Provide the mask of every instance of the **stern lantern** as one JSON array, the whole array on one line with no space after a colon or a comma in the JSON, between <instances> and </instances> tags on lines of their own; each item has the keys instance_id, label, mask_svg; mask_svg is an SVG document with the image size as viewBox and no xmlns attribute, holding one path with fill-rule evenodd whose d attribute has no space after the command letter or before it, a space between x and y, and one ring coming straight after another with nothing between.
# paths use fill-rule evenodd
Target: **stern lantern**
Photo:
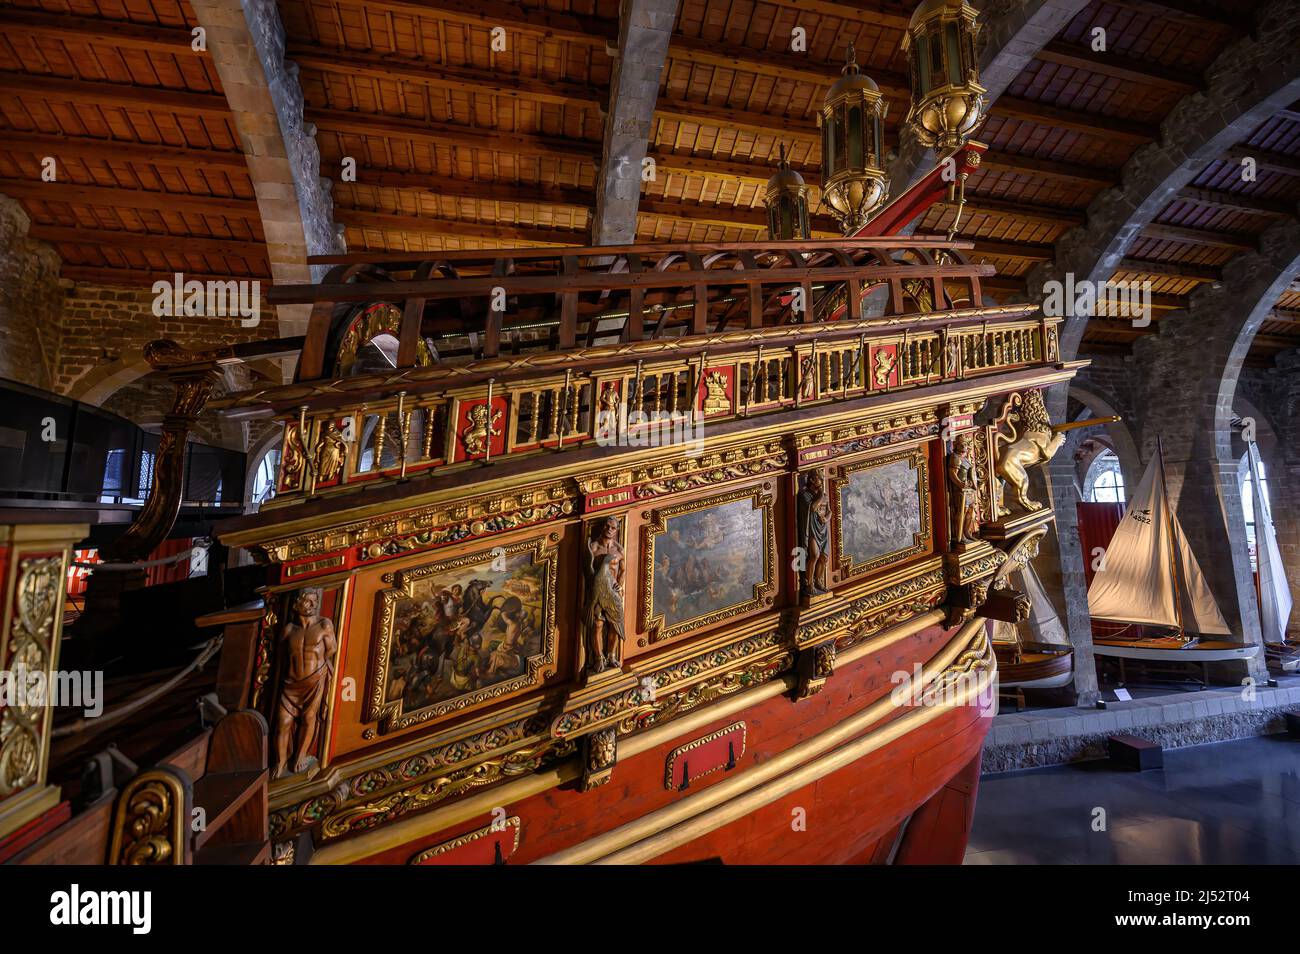
<instances>
[{"instance_id":1,"label":"stern lantern","mask_svg":"<svg viewBox=\"0 0 1300 954\"><path fill-rule=\"evenodd\" d=\"M778 171L768 180L764 201L767 210L769 239L774 241L798 239L807 239L811 238L808 204L808 189L801 175L790 167L785 155L785 147L781 144Z\"/></svg>"},{"instance_id":2,"label":"stern lantern","mask_svg":"<svg viewBox=\"0 0 1300 954\"><path fill-rule=\"evenodd\" d=\"M822 151L823 199L836 217L844 234L850 235L860 230L888 198L889 184L884 171L883 123L888 107L876 83L860 71L856 61L854 49L850 43L842 76L828 89L818 118L822 133Z\"/></svg>"},{"instance_id":3,"label":"stern lantern","mask_svg":"<svg viewBox=\"0 0 1300 954\"><path fill-rule=\"evenodd\" d=\"M905 122L923 146L951 152L962 147L984 118L986 89L979 84L979 69L976 57L976 41L979 31L978 12L963 0L925 0L915 9L901 45L909 61L912 103Z\"/></svg>"}]
</instances>

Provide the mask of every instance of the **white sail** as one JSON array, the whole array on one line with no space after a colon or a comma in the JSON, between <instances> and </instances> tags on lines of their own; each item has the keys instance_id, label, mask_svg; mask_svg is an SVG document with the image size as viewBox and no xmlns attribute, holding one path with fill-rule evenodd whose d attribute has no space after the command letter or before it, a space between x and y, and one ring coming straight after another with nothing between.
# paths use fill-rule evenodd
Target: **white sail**
<instances>
[{"instance_id":1,"label":"white sail","mask_svg":"<svg viewBox=\"0 0 1300 954\"><path fill-rule=\"evenodd\" d=\"M1261 471L1257 446L1253 441L1247 444L1252 488L1256 551L1260 588L1262 632L1266 641L1284 642L1293 603L1291 591L1286 578L1269 505L1259 479Z\"/></svg>"},{"instance_id":2,"label":"white sail","mask_svg":"<svg viewBox=\"0 0 1300 954\"><path fill-rule=\"evenodd\" d=\"M1057 613L1053 604L1031 561L1025 565L1018 575L1023 592L1030 597L1032 607L1026 624L1033 641L1041 643L1070 645L1065 628Z\"/></svg>"},{"instance_id":3,"label":"white sail","mask_svg":"<svg viewBox=\"0 0 1300 954\"><path fill-rule=\"evenodd\" d=\"M1106 551L1088 592L1090 612L1095 619L1176 628L1183 627L1185 631L1212 634L1230 633L1215 603L1197 563L1171 510L1165 492L1160 455L1153 456Z\"/></svg>"}]
</instances>

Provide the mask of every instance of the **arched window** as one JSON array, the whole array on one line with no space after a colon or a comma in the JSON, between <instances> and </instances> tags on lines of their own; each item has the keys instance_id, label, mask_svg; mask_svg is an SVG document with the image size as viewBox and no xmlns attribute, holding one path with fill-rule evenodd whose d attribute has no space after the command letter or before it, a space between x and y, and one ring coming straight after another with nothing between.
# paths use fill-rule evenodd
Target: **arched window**
<instances>
[{"instance_id":1,"label":"arched window","mask_svg":"<svg viewBox=\"0 0 1300 954\"><path fill-rule=\"evenodd\" d=\"M1085 478L1084 499L1091 502L1125 503L1126 499L1124 482L1118 459L1113 451L1107 450L1099 454L1092 462Z\"/></svg>"},{"instance_id":2,"label":"arched window","mask_svg":"<svg viewBox=\"0 0 1300 954\"><path fill-rule=\"evenodd\" d=\"M258 508L264 502L275 496L277 476L280 452L278 446L273 445L262 457L253 475L253 481L251 503L254 509Z\"/></svg>"},{"instance_id":3,"label":"arched window","mask_svg":"<svg viewBox=\"0 0 1300 954\"><path fill-rule=\"evenodd\" d=\"M1241 498L1246 528L1248 546L1252 568L1257 570L1256 524L1254 509L1254 480L1258 478L1261 497L1271 507L1265 466L1261 458L1258 462L1255 475L1250 474L1249 453L1241 458L1240 472L1242 476L1241 487Z\"/></svg>"}]
</instances>

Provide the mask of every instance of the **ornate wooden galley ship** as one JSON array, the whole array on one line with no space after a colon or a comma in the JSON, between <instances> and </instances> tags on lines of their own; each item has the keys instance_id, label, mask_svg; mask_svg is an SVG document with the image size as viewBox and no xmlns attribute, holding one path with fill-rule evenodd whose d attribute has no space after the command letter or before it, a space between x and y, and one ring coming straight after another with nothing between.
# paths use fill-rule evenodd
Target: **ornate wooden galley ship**
<instances>
[{"instance_id":1,"label":"ornate wooden galley ship","mask_svg":"<svg viewBox=\"0 0 1300 954\"><path fill-rule=\"evenodd\" d=\"M225 624L220 690L226 709L260 711L269 726L269 838L277 862L507 863L960 861L971 814L995 661L987 620L1020 621L1030 608L1008 579L1034 555L1053 515L1030 496L1028 471L1057 450L1041 389L1067 381L1082 363L1060 360L1057 322L1030 304L985 305L980 285L993 268L971 263L960 239L897 234L938 199L955 200L984 147L965 141L983 107L973 67L974 10L941 0L922 5L912 23L914 129L942 155L931 174L885 206L879 92L851 63L823 106L828 201L853 238L809 240L803 183L783 169L768 192L774 240L711 246L637 246L338 256L319 285L276 287L272 301L312 305L292 383L224 397L212 405L237 420L271 419L284 428L276 497L219 530L223 544L249 549L269 567L264 606L207 620ZM171 358L179 376L200 374L213 357ZM140 540L166 521L161 493Z\"/></svg>"},{"instance_id":2,"label":"ornate wooden galley ship","mask_svg":"<svg viewBox=\"0 0 1300 954\"><path fill-rule=\"evenodd\" d=\"M985 267L968 263L962 242L919 237L767 242L707 248L635 246L337 260L321 285L277 289L278 301L314 303L295 382L218 401L228 415L274 417L285 429L277 497L258 514L232 521L220 536L265 558L274 575L260 627L231 627L225 651L251 661L237 704L262 709L272 727L271 840L314 849L313 861L853 861L885 856L959 859L968 814L988 715L970 697L994 663L983 616L1021 617L1028 610L1005 578L1031 555L1051 516L1026 496L1025 469L1055 450L1039 391L1074 374L1057 356L1057 324L1028 305L978 306ZM807 831L791 834L791 809L806 811ZM946 685L966 704L930 704Z\"/></svg>"}]
</instances>

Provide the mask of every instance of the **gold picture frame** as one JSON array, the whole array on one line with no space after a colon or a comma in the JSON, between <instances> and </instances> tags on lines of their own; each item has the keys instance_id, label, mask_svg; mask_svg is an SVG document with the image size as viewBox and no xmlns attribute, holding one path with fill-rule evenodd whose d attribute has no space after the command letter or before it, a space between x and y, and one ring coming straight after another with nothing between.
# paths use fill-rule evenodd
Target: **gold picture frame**
<instances>
[{"instance_id":1,"label":"gold picture frame","mask_svg":"<svg viewBox=\"0 0 1300 954\"><path fill-rule=\"evenodd\" d=\"M364 715L365 722L379 722L381 733L409 727L475 708L541 685L555 671L557 642L556 613L556 584L559 535L551 535L509 545L481 549L469 554L392 573L392 586L376 593L375 643ZM489 573L501 573L492 566L498 560L508 561L521 555L531 555L531 565L540 569L538 622L539 650L527 656L522 673L408 710L403 698L391 698L390 685L394 670L399 603L422 598L440 577L486 565ZM485 627L492 616L479 623Z\"/></svg>"},{"instance_id":2,"label":"gold picture frame","mask_svg":"<svg viewBox=\"0 0 1300 954\"><path fill-rule=\"evenodd\" d=\"M639 625L649 642L664 640L688 631L707 628L723 620L748 613L768 603L775 588L776 547L774 517L774 498L770 491L770 484L762 484L711 496L697 500L653 510L645 527L641 557ZM739 601L666 624L665 614L655 609L655 582L658 542L669 529L669 524L675 519L695 514L749 499L754 511L760 514L762 564L762 580L754 583L751 595Z\"/></svg>"},{"instance_id":3,"label":"gold picture frame","mask_svg":"<svg viewBox=\"0 0 1300 954\"><path fill-rule=\"evenodd\" d=\"M860 575L931 551L933 547L932 519L930 501L930 465L927 444L907 450L878 456L835 468L829 482L832 505L832 528L838 573L841 580ZM871 557L860 562L854 562L854 555L846 552L845 539L844 495L862 475L896 464L906 460L915 477L916 500L919 529L914 532L911 543Z\"/></svg>"}]
</instances>

